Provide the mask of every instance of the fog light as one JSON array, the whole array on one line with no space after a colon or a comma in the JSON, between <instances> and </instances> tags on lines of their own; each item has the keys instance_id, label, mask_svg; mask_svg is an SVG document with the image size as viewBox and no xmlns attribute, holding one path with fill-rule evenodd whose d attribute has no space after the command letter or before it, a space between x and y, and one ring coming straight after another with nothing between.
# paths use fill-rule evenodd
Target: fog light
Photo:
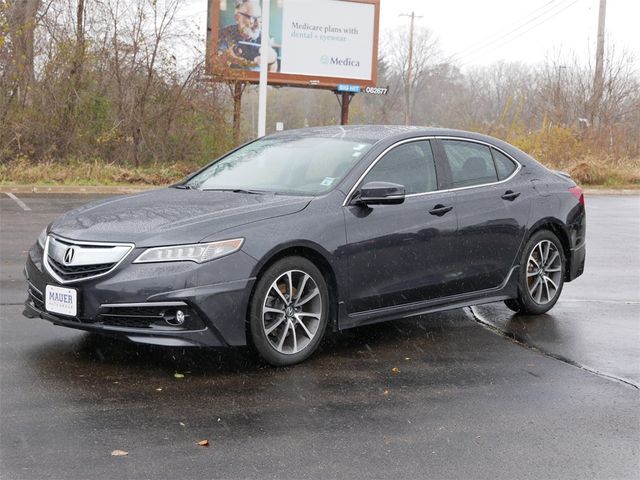
<instances>
[{"instance_id":1,"label":"fog light","mask_svg":"<svg viewBox=\"0 0 640 480\"><path fill-rule=\"evenodd\" d=\"M170 325L173 326L181 326L185 321L186 317L185 313L181 310L176 310L175 315L176 316L170 316L172 315L165 316L165 322Z\"/></svg>"}]
</instances>

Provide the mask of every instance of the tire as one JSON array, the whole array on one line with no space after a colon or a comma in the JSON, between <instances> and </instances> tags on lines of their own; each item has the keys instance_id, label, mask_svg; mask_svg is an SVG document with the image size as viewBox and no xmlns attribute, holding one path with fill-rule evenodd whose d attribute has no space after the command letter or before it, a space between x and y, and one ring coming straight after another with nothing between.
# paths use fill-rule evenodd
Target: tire
<instances>
[{"instance_id":1,"label":"tire","mask_svg":"<svg viewBox=\"0 0 640 480\"><path fill-rule=\"evenodd\" d=\"M326 282L320 270L307 258L292 256L277 261L266 270L257 281L249 308L249 327L251 343L261 358L273 366L284 366L296 364L306 359L317 349L326 329L329 313L329 296Z\"/></svg>"},{"instance_id":2,"label":"tire","mask_svg":"<svg viewBox=\"0 0 640 480\"><path fill-rule=\"evenodd\" d=\"M508 308L518 313L528 315L539 315L547 312L554 306L561 294L564 282L566 261L563 247L557 236L548 230L543 230L535 233L526 244L520 263L518 275L518 297L514 299L509 299L504 302Z\"/></svg>"}]
</instances>

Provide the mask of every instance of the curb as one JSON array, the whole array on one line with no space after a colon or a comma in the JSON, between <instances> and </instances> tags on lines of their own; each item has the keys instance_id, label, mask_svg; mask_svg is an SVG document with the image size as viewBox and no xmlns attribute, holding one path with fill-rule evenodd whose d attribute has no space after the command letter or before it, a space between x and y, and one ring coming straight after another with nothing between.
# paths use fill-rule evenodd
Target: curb
<instances>
[{"instance_id":1,"label":"curb","mask_svg":"<svg viewBox=\"0 0 640 480\"><path fill-rule=\"evenodd\" d=\"M29 194L122 194L137 193L153 189L163 188L165 186L153 185L108 186L68 186L62 185L58 186L34 185L0 185L0 193Z\"/></svg>"},{"instance_id":2,"label":"curb","mask_svg":"<svg viewBox=\"0 0 640 480\"><path fill-rule=\"evenodd\" d=\"M640 195L640 189L626 189L584 189L585 195L590 196L610 196L614 195L623 196L627 196Z\"/></svg>"}]
</instances>

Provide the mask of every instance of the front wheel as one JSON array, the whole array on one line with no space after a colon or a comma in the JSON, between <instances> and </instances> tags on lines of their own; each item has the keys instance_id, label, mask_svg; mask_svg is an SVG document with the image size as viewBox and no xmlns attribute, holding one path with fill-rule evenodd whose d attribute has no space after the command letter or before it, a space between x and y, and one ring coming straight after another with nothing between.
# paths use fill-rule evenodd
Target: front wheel
<instances>
[{"instance_id":1,"label":"front wheel","mask_svg":"<svg viewBox=\"0 0 640 480\"><path fill-rule=\"evenodd\" d=\"M563 288L565 272L565 258L562 245L556 235L546 230L535 233L526 244L521 261L518 276L518 298L505 300L506 306L512 310L523 314L538 315L547 312L555 305Z\"/></svg>"},{"instance_id":2,"label":"front wheel","mask_svg":"<svg viewBox=\"0 0 640 480\"><path fill-rule=\"evenodd\" d=\"M249 326L251 341L260 356L267 362L275 366L285 366L301 362L307 358L315 351L323 336L328 322L329 308L328 291L325 279L319 269L308 259L301 257L287 257L274 263L258 279L251 302L249 312Z\"/></svg>"}]
</instances>

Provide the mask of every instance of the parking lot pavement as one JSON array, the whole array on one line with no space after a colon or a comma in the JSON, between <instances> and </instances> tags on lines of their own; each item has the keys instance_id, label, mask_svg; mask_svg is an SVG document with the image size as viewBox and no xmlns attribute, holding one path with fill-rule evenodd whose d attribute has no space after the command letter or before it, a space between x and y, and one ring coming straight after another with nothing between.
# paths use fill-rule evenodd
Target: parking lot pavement
<instances>
[{"instance_id":1,"label":"parking lot pavement","mask_svg":"<svg viewBox=\"0 0 640 480\"><path fill-rule=\"evenodd\" d=\"M633 298L609 286L617 258L609 250L611 227L593 212L613 206L597 198L589 202L589 250L587 274L569 287L551 316L527 319L525 331L535 340L560 349L562 361L514 342L481 325L467 309L352 330L326 339L321 352L302 365L283 369L263 368L242 350L168 349L135 346L55 326L41 320L21 317L25 295L21 271L25 252L44 225L67 208L88 201L89 197L19 196L32 211L25 211L9 197L0 198L0 289L0 469L2 478L370 478L397 476L401 478L637 478L640 461L639 389L610 377L635 375L633 371L615 370L632 357L638 359L638 350L610 349L611 341L623 346L637 316ZM630 220L615 236L633 241L619 245L632 253L639 235ZM500 305L478 308L476 314L492 321L505 313ZM601 355L609 356L606 364L588 365L600 375L572 365ZM593 329L596 322L608 322L610 339ZM117 449L129 452L125 458L110 456ZM209 448L195 444L208 438ZM598 288L601 276L607 283ZM523 320L511 316L512 324Z\"/></svg>"},{"instance_id":2,"label":"parking lot pavement","mask_svg":"<svg viewBox=\"0 0 640 480\"><path fill-rule=\"evenodd\" d=\"M473 308L479 319L514 337L528 345L591 370L628 382L640 388L640 196L587 198L587 261L585 273L574 282L566 284L559 302L547 315L527 317L515 316L503 304L492 304Z\"/></svg>"}]
</instances>

